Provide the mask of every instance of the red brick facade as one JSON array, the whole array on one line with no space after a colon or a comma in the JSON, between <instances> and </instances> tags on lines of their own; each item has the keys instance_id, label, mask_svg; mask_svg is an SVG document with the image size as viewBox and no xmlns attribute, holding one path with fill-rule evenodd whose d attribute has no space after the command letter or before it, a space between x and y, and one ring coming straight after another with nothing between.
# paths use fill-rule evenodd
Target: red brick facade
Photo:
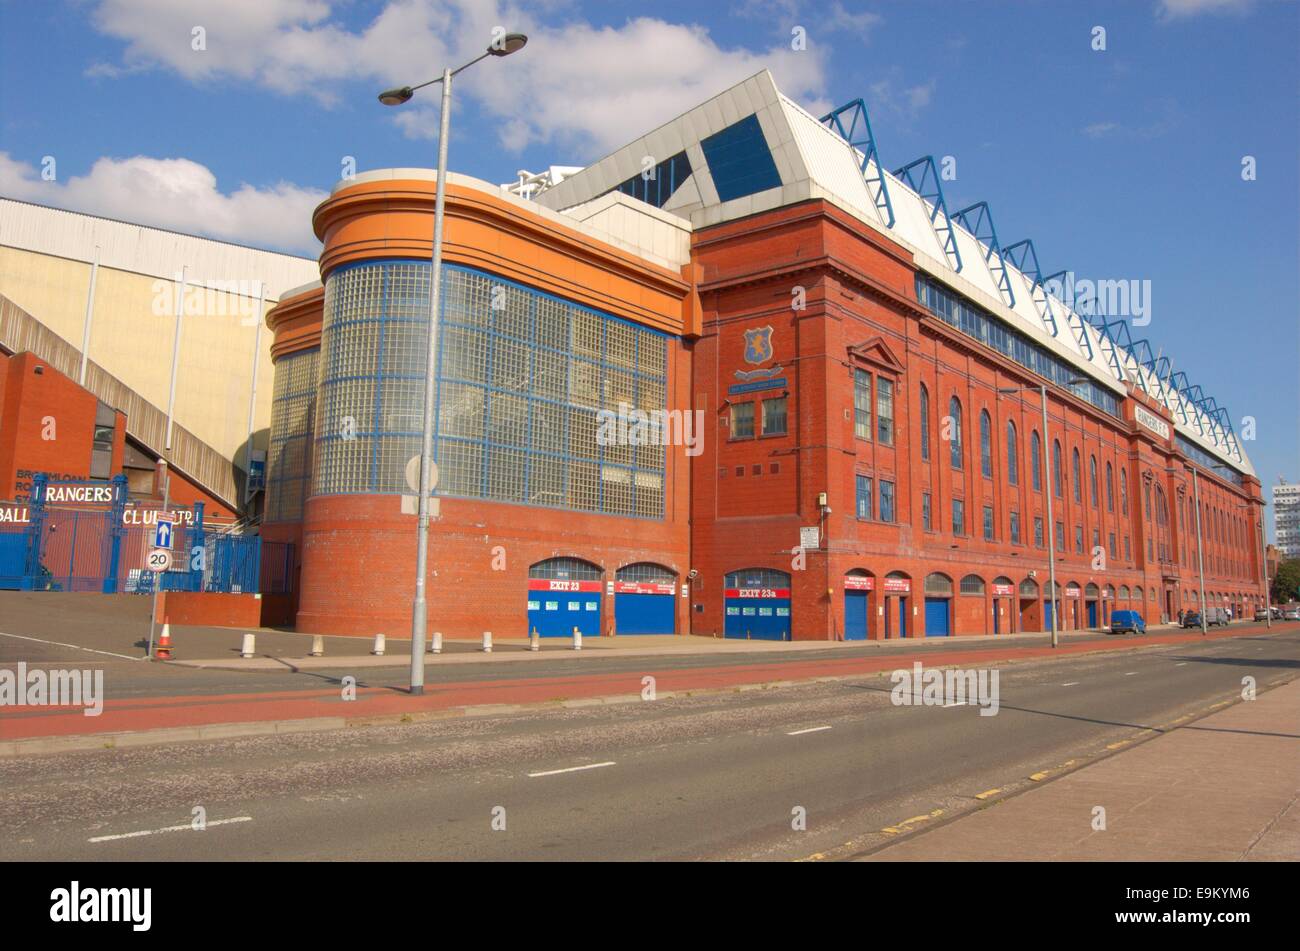
<instances>
[{"instance_id":1,"label":"red brick facade","mask_svg":"<svg viewBox=\"0 0 1300 951\"><path fill-rule=\"evenodd\" d=\"M1049 430L1042 454L1042 489L1032 487L1030 438L1041 429L1038 393L1001 394L998 389L1038 385L1034 374L932 316L917 302L911 253L832 206L813 200L695 232L691 265L672 276L619 261L620 272L653 285L668 305L638 294L637 307L659 307L658 325L678 334L669 347L668 408L704 411L704 453L690 460L680 447L669 447L664 520L654 522L444 497L431 543L430 628L451 636L524 636L529 565L565 554L598 564L607 583L623 565L647 561L671 567L690 594L675 601L677 633L722 634L725 629L724 575L759 566L791 575L791 633L797 639L840 639L846 626L845 575L867 575L867 637L926 635L926 590L947 578L946 626L956 635L1043 629L1048 551L1033 538L1052 484L1051 445L1061 442L1063 491L1053 502L1065 535L1059 542L1060 625L1067 629L1104 625L1115 608L1137 609L1151 624L1195 606L1196 558L1191 478L1174 443L1133 420L1139 401L1174 429L1167 412L1131 390L1120 420L1058 388L1050 391ZM302 523L267 526L265 535L300 542L297 628L307 632L404 634L409 628L416 523L396 495L310 497ZM1205 577L1215 604L1248 610L1261 600L1256 479L1237 486L1201 468L1199 486L1205 517ZM557 292L560 269L524 246L541 245L518 221L493 223L510 234L494 244L501 259L456 245L470 217L451 188L448 256ZM387 222L358 237L365 214L337 195L316 216L330 263L349 257L333 245L330 203L347 208L348 244L372 255L420 256L415 242L393 232L427 235L427 207L410 198L399 220L378 206L371 213ZM308 325L320 320L290 302L267 319L277 332L276 357L318 344ZM894 519L857 517L857 476L894 486ZM574 260L562 270L572 289L611 263L575 242L563 248ZM873 402L881 380L893 384L893 438L881 440ZM872 400L866 438L856 432L855 373L871 377ZM785 432L761 434L761 400L785 395ZM952 399L959 403L963 449L960 469L953 466L947 420ZM755 436L736 433L737 405L755 404ZM980 420L988 413L990 472L982 473ZM799 551L800 528L820 527L820 547ZM928 459L920 446L922 387L928 398ZM1015 427L1017 480L1012 484L1008 468L1008 424ZM965 532L953 534L952 500L965 505ZM770 344L770 353L747 352L747 330ZM605 594L601 617L612 634L612 595ZM603 299L590 304L609 310L613 291L601 277ZM984 507L992 508L992 539L984 538ZM1012 512L1019 514L1020 541L1011 538ZM921 511L927 495L933 522L926 528ZM1157 487L1165 495L1167 519L1160 519ZM1077 502L1072 460L1081 459ZM1096 503L1092 500L1091 467L1097 465ZM1039 592L1022 599L1022 582Z\"/></svg>"}]
</instances>

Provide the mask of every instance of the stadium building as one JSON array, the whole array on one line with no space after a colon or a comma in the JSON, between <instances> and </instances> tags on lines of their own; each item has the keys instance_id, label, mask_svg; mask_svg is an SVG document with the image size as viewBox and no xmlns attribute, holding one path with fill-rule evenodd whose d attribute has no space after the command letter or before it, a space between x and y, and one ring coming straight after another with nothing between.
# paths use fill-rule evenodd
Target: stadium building
<instances>
[{"instance_id":1,"label":"stadium building","mask_svg":"<svg viewBox=\"0 0 1300 951\"><path fill-rule=\"evenodd\" d=\"M1244 613L1263 603L1260 485L1222 407L1130 332L1122 314L1103 315L1065 279L1041 271L1033 242L1001 243L987 204L951 210L929 157L885 171L860 99L820 119L785 98L765 70L586 168L557 167L504 186L448 174L442 307L437 352L436 511L430 547L430 625L448 636L674 633L750 638L873 639L1044 630L1053 611L1063 629L1103 627L1115 609L1137 609L1153 624L1198 604L1202 557L1207 601ZM435 179L427 169L388 169L342 181L314 213L320 268L278 296L266 317L273 366L262 537L293 549L291 614L300 632L403 636L409 631ZM1048 428L1041 426L1039 384L1049 387ZM1049 557L1056 558L1057 590L1049 589Z\"/></svg>"}]
</instances>

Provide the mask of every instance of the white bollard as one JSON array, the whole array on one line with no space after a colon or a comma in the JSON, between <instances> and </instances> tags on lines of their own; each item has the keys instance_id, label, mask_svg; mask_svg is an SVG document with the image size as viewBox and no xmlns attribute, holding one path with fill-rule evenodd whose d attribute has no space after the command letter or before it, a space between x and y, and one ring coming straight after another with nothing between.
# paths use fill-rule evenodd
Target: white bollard
<instances>
[{"instance_id":1,"label":"white bollard","mask_svg":"<svg viewBox=\"0 0 1300 951\"><path fill-rule=\"evenodd\" d=\"M582 633L576 625L573 629L573 650L578 651L582 650Z\"/></svg>"},{"instance_id":2,"label":"white bollard","mask_svg":"<svg viewBox=\"0 0 1300 951\"><path fill-rule=\"evenodd\" d=\"M255 654L255 635L251 633L245 633L242 639L241 654L241 658L252 658Z\"/></svg>"},{"instance_id":3,"label":"white bollard","mask_svg":"<svg viewBox=\"0 0 1300 951\"><path fill-rule=\"evenodd\" d=\"M488 631L484 631L482 635L482 651L486 653L492 653L492 632Z\"/></svg>"},{"instance_id":4,"label":"white bollard","mask_svg":"<svg viewBox=\"0 0 1300 951\"><path fill-rule=\"evenodd\" d=\"M531 652L535 652L539 651L539 634L535 627L530 634L530 644L529 649Z\"/></svg>"},{"instance_id":5,"label":"white bollard","mask_svg":"<svg viewBox=\"0 0 1300 951\"><path fill-rule=\"evenodd\" d=\"M442 640L443 636L441 631L435 631L428 643L428 651L434 654L440 654L442 651Z\"/></svg>"},{"instance_id":6,"label":"white bollard","mask_svg":"<svg viewBox=\"0 0 1300 951\"><path fill-rule=\"evenodd\" d=\"M313 635L312 646L309 655L313 657L319 657L324 655L323 637L320 635Z\"/></svg>"},{"instance_id":7,"label":"white bollard","mask_svg":"<svg viewBox=\"0 0 1300 951\"><path fill-rule=\"evenodd\" d=\"M384 634L375 634L373 647L371 653L375 656L385 656L386 638Z\"/></svg>"}]
</instances>

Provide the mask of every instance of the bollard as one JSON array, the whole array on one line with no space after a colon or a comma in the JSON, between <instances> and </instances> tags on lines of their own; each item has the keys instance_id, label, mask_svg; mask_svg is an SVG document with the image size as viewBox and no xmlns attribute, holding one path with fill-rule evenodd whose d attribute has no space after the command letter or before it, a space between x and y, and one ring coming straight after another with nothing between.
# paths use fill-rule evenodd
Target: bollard
<instances>
[{"instance_id":1,"label":"bollard","mask_svg":"<svg viewBox=\"0 0 1300 951\"><path fill-rule=\"evenodd\" d=\"M530 644L529 649L531 652L535 652L539 651L539 635L537 629L534 627L530 635Z\"/></svg>"},{"instance_id":2,"label":"bollard","mask_svg":"<svg viewBox=\"0 0 1300 951\"><path fill-rule=\"evenodd\" d=\"M442 632L435 630L428 644L428 651L434 654L440 654L442 651Z\"/></svg>"},{"instance_id":3,"label":"bollard","mask_svg":"<svg viewBox=\"0 0 1300 951\"><path fill-rule=\"evenodd\" d=\"M242 639L241 654L241 658L250 658L254 656L255 652L255 635L251 633L245 633Z\"/></svg>"},{"instance_id":4,"label":"bollard","mask_svg":"<svg viewBox=\"0 0 1300 951\"><path fill-rule=\"evenodd\" d=\"M312 646L308 656L319 657L324 655L323 637L320 635L314 635L312 641Z\"/></svg>"},{"instance_id":5,"label":"bollard","mask_svg":"<svg viewBox=\"0 0 1300 951\"><path fill-rule=\"evenodd\" d=\"M582 650L582 633L576 625L573 629L573 650L578 651Z\"/></svg>"},{"instance_id":6,"label":"bollard","mask_svg":"<svg viewBox=\"0 0 1300 951\"><path fill-rule=\"evenodd\" d=\"M484 631L482 635L482 651L486 653L492 653L492 633L489 631Z\"/></svg>"},{"instance_id":7,"label":"bollard","mask_svg":"<svg viewBox=\"0 0 1300 951\"><path fill-rule=\"evenodd\" d=\"M385 656L386 639L384 634L375 634L373 647L371 653L375 656Z\"/></svg>"}]
</instances>

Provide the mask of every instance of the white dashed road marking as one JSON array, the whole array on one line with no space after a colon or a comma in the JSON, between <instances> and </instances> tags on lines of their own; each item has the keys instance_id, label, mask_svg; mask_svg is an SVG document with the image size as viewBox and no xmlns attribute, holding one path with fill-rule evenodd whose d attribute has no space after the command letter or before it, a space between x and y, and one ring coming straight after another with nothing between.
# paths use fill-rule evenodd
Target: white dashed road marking
<instances>
[{"instance_id":1,"label":"white dashed road marking","mask_svg":"<svg viewBox=\"0 0 1300 951\"><path fill-rule=\"evenodd\" d=\"M0 636L26 640L73 649L136 661L145 660L140 656L133 656L83 647L78 645L55 642L38 638L0 632Z\"/></svg>"},{"instance_id":2,"label":"white dashed road marking","mask_svg":"<svg viewBox=\"0 0 1300 951\"><path fill-rule=\"evenodd\" d=\"M90 843L95 843L127 839L180 831L196 831L192 825L186 824L151 830L146 830L122 834L93 837L87 840ZM210 828L230 824L252 821L252 817L243 816L234 818L206 821L204 828Z\"/></svg>"},{"instance_id":3,"label":"white dashed road marking","mask_svg":"<svg viewBox=\"0 0 1300 951\"><path fill-rule=\"evenodd\" d=\"M592 769L616 765L614 761L598 763L546 771L537 772L526 774L530 778L534 778L567 773Z\"/></svg>"},{"instance_id":4,"label":"white dashed road marking","mask_svg":"<svg viewBox=\"0 0 1300 951\"><path fill-rule=\"evenodd\" d=\"M829 730L833 727L826 725L789 732L786 734L789 736L796 736L811 733Z\"/></svg>"}]
</instances>

